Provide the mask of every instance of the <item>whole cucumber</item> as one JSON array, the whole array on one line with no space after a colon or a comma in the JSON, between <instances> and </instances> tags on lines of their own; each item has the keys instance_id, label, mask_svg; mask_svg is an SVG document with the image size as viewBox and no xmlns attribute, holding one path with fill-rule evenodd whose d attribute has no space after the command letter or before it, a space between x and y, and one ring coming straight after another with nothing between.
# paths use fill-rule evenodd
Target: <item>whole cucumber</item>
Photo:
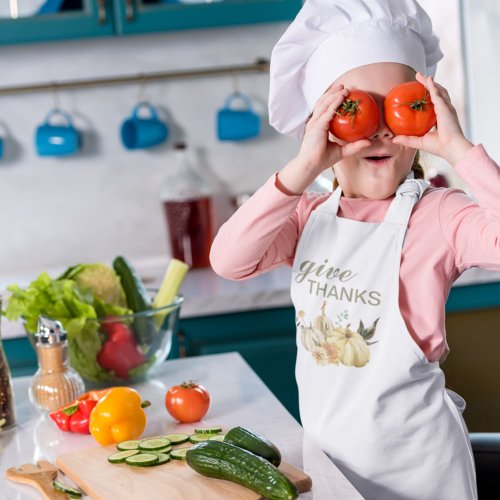
<instances>
[{"instance_id":1,"label":"whole cucumber","mask_svg":"<svg viewBox=\"0 0 500 500\"><path fill-rule=\"evenodd\" d=\"M147 311L151 309L151 301L142 281L129 261L124 256L117 256L113 262L113 268L120 278L122 286L124 290L128 306L135 313L139 313ZM134 319L134 333L138 344L145 350L151 343L156 333L156 326L153 317L143 316L139 316Z\"/></svg>"},{"instance_id":2,"label":"whole cucumber","mask_svg":"<svg viewBox=\"0 0 500 500\"><path fill-rule=\"evenodd\" d=\"M281 454L278 448L266 438L242 427L236 427L229 430L224 437L224 442L238 446L264 458L277 467L281 464Z\"/></svg>"},{"instance_id":3,"label":"whole cucumber","mask_svg":"<svg viewBox=\"0 0 500 500\"><path fill-rule=\"evenodd\" d=\"M225 442L208 440L195 445L186 452L186 463L197 472L205 476L232 481L246 487L270 500L295 500L299 495L296 485L292 482L272 464L263 458L241 448Z\"/></svg>"}]
</instances>

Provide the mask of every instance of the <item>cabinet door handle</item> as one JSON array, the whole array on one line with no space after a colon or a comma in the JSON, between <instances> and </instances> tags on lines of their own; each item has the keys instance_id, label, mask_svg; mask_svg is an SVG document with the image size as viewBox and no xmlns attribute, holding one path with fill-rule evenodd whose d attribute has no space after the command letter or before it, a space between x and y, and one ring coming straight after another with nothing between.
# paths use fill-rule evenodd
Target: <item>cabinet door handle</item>
<instances>
[{"instance_id":1,"label":"cabinet door handle","mask_svg":"<svg viewBox=\"0 0 500 500\"><path fill-rule=\"evenodd\" d=\"M97 1L98 15L98 19L100 24L105 24L107 20L106 15L106 11L105 0L99 0Z\"/></svg>"},{"instance_id":2,"label":"cabinet door handle","mask_svg":"<svg viewBox=\"0 0 500 500\"><path fill-rule=\"evenodd\" d=\"M125 8L126 18L127 22L128 22L132 21L134 17L133 4L133 0L125 0Z\"/></svg>"}]
</instances>

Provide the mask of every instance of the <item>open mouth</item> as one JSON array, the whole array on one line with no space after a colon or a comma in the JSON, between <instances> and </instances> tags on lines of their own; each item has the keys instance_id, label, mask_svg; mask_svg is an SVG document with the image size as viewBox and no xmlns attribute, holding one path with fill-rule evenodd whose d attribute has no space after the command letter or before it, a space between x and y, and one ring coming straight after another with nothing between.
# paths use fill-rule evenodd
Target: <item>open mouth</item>
<instances>
[{"instance_id":1,"label":"open mouth","mask_svg":"<svg viewBox=\"0 0 500 500\"><path fill-rule=\"evenodd\" d=\"M380 155L375 156L368 156L364 159L373 164L383 164L385 163L392 158L392 156L386 155Z\"/></svg>"}]
</instances>

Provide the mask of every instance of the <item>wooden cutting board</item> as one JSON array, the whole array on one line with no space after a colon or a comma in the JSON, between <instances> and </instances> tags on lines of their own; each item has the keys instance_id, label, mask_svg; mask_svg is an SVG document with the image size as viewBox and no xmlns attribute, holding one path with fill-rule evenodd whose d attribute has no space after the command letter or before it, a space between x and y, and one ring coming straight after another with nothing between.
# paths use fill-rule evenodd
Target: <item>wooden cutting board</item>
<instances>
[{"instance_id":1,"label":"wooden cutting board","mask_svg":"<svg viewBox=\"0 0 500 500\"><path fill-rule=\"evenodd\" d=\"M168 463L153 467L133 467L126 464L110 464L106 458L117 450L114 446L84 449L59 455L56 461L57 466L89 496L95 500L166 500L220 500L224 499L239 500L255 500L263 498L246 488L231 482L202 476L189 467L185 461L172 460ZM286 463L282 463L279 469L297 485L299 492L309 491L312 486L311 478L302 471Z\"/></svg>"}]
</instances>

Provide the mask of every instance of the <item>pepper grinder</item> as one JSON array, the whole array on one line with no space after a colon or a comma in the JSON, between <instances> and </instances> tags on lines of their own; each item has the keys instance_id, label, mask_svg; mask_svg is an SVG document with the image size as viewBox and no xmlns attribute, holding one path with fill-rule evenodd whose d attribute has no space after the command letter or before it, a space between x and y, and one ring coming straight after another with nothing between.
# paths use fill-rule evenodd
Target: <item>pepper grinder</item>
<instances>
[{"instance_id":1,"label":"pepper grinder","mask_svg":"<svg viewBox=\"0 0 500 500\"><path fill-rule=\"evenodd\" d=\"M74 401L78 396L84 392L84 383L80 375L69 366L67 337L66 332L60 322L40 315L36 336L36 349L39 367L33 378L32 384L29 392L30 402L41 411L51 412Z\"/></svg>"}]
</instances>

